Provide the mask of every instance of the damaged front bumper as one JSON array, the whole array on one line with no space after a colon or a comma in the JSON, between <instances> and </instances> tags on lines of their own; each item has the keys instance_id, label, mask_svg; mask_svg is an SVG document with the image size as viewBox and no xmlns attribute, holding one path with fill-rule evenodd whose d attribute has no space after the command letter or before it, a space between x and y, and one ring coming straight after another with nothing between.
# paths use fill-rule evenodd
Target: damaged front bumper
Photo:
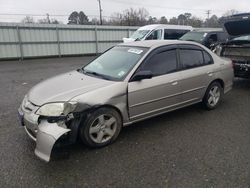
<instances>
[{"instance_id":1,"label":"damaged front bumper","mask_svg":"<svg viewBox=\"0 0 250 188\"><path fill-rule=\"evenodd\" d=\"M39 120L39 116L34 113L25 111L24 111L21 106L18 110L19 118L21 122L22 126L24 126L25 130L30 138L36 142L36 146L35 151L36 156L45 161L48 162L50 161L52 150L57 140L64 135L71 131L71 129L67 128L67 127L64 122L60 121L61 122L57 122L49 123L47 119L43 119Z\"/></svg>"}]
</instances>

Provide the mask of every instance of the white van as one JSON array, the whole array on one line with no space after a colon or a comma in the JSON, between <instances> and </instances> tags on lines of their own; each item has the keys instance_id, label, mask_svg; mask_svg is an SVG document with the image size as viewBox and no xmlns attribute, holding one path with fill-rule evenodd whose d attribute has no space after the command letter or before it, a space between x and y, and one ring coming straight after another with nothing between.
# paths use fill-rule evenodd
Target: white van
<instances>
[{"instance_id":1,"label":"white van","mask_svg":"<svg viewBox=\"0 0 250 188\"><path fill-rule=\"evenodd\" d=\"M164 40L178 39L184 35L186 33L193 30L194 29L190 26L174 25L156 24L152 24L154 25L149 25L141 27L133 33L130 37L131 38L123 38L123 42L130 42L138 40Z\"/></svg>"}]
</instances>

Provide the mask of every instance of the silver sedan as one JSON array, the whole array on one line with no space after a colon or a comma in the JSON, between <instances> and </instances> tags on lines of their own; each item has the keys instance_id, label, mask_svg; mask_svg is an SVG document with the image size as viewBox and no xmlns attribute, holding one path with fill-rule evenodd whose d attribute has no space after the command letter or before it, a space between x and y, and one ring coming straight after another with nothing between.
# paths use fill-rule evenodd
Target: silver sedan
<instances>
[{"instance_id":1,"label":"silver sedan","mask_svg":"<svg viewBox=\"0 0 250 188\"><path fill-rule=\"evenodd\" d=\"M79 136L84 144L90 147L103 147L115 141L119 134L123 126L187 106L202 102L205 108L209 110L215 109L219 104L223 95L232 89L233 71L232 62L227 59L222 59L203 46L193 42L177 41L173 40L171 41L150 41L136 42L118 45L112 48L85 66L77 70L56 76L40 83L31 89L24 99L18 111L21 122L27 133L36 143L35 154L41 159L49 161L53 147L57 147L61 142L66 143L74 143Z\"/></svg>"}]
</instances>

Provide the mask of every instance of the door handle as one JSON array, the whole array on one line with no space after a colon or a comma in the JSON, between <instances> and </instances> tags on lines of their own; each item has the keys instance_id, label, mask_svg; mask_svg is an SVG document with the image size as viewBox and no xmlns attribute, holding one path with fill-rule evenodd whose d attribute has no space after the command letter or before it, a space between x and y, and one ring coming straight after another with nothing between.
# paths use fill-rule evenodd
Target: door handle
<instances>
[{"instance_id":1,"label":"door handle","mask_svg":"<svg viewBox=\"0 0 250 188\"><path fill-rule=\"evenodd\" d=\"M170 85L174 85L173 86L178 84L178 80L173 80L169 82L172 84Z\"/></svg>"},{"instance_id":2,"label":"door handle","mask_svg":"<svg viewBox=\"0 0 250 188\"><path fill-rule=\"evenodd\" d=\"M213 76L213 72L207 72L207 73L209 77Z\"/></svg>"}]
</instances>

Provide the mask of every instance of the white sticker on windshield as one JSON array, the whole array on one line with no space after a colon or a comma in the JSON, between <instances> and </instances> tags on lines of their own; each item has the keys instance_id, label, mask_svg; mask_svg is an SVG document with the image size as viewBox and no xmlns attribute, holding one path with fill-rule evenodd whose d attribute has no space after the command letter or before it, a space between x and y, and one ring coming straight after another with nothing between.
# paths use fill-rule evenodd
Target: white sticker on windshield
<instances>
[{"instance_id":1,"label":"white sticker on windshield","mask_svg":"<svg viewBox=\"0 0 250 188\"><path fill-rule=\"evenodd\" d=\"M121 77L126 73L124 71L120 71L118 74L119 77Z\"/></svg>"},{"instance_id":2,"label":"white sticker on windshield","mask_svg":"<svg viewBox=\"0 0 250 188\"><path fill-rule=\"evenodd\" d=\"M128 52L133 53L140 55L143 51L144 50L134 49L136 48L132 48L128 50Z\"/></svg>"}]
</instances>

